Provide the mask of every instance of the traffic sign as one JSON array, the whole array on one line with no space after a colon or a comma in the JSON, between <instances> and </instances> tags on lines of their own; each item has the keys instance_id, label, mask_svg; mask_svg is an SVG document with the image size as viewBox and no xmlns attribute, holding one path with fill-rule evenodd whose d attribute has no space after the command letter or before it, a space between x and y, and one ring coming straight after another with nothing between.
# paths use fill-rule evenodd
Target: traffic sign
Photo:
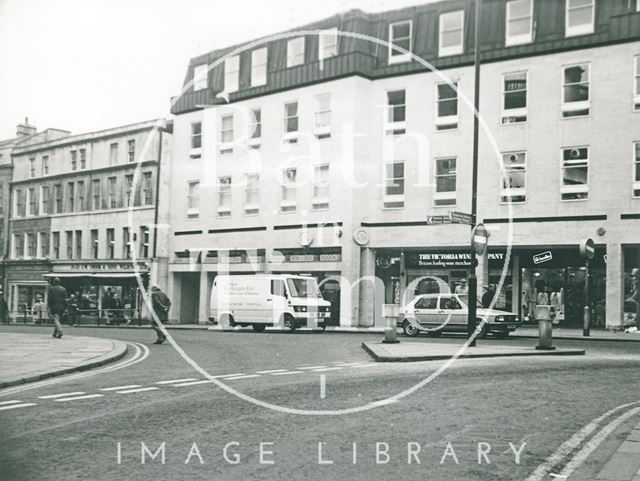
<instances>
[{"instance_id":1,"label":"traffic sign","mask_svg":"<svg viewBox=\"0 0 640 481\"><path fill-rule=\"evenodd\" d=\"M436 216L428 216L427 219L427 223L431 225L436 224L444 224L451 223L451 220L449 216L443 215L438 215Z\"/></svg>"},{"instance_id":2,"label":"traffic sign","mask_svg":"<svg viewBox=\"0 0 640 481\"><path fill-rule=\"evenodd\" d=\"M595 242L590 238L582 240L579 247L581 256L587 259L592 259L595 255Z\"/></svg>"},{"instance_id":3,"label":"traffic sign","mask_svg":"<svg viewBox=\"0 0 640 481\"><path fill-rule=\"evenodd\" d=\"M482 255L485 251L487 247L488 242L488 238L490 234L483 224L481 223L474 227L472 234L472 246L477 255Z\"/></svg>"},{"instance_id":4,"label":"traffic sign","mask_svg":"<svg viewBox=\"0 0 640 481\"><path fill-rule=\"evenodd\" d=\"M462 224L473 225L473 216L470 214L454 211L450 211L449 217L453 223Z\"/></svg>"}]
</instances>

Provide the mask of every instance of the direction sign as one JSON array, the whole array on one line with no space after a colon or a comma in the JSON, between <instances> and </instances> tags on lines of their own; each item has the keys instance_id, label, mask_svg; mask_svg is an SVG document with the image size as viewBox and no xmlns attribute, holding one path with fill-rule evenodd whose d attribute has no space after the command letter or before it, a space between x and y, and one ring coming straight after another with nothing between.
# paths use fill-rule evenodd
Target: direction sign
<instances>
[{"instance_id":1,"label":"direction sign","mask_svg":"<svg viewBox=\"0 0 640 481\"><path fill-rule=\"evenodd\" d=\"M582 240L579 247L581 256L587 259L593 259L595 252L595 242L590 238Z\"/></svg>"},{"instance_id":2,"label":"direction sign","mask_svg":"<svg viewBox=\"0 0 640 481\"><path fill-rule=\"evenodd\" d=\"M453 223L462 224L473 225L473 216L470 214L454 211L450 211L449 215L451 220Z\"/></svg>"},{"instance_id":3,"label":"direction sign","mask_svg":"<svg viewBox=\"0 0 640 481\"><path fill-rule=\"evenodd\" d=\"M428 216L427 219L427 223L431 225L434 224L444 224L451 223L451 220L449 216L443 215L438 215L436 216Z\"/></svg>"}]
</instances>

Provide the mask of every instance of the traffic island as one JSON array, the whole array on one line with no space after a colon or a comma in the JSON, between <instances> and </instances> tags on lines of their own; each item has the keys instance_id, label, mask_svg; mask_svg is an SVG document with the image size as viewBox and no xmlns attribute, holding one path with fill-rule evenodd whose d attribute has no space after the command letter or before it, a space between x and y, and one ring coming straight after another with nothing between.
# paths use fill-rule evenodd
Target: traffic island
<instances>
[{"instance_id":1,"label":"traffic island","mask_svg":"<svg viewBox=\"0 0 640 481\"><path fill-rule=\"evenodd\" d=\"M388 344L369 342L363 342L362 347L373 359L379 362L410 362L448 360L454 357L462 358L484 358L538 356L566 356L585 355L587 351L580 349L568 349L558 348L554 350L537 350L533 347L503 346L482 345L474 347L469 347L457 355L462 346L451 344L420 342L404 342L397 344Z\"/></svg>"}]
</instances>

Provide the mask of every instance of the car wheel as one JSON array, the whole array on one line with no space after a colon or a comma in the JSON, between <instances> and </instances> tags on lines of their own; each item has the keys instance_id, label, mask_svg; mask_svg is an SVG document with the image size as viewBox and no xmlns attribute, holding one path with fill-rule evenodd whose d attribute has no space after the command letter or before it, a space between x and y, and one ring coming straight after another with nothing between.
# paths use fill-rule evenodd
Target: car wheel
<instances>
[{"instance_id":1,"label":"car wheel","mask_svg":"<svg viewBox=\"0 0 640 481\"><path fill-rule=\"evenodd\" d=\"M285 314L283 321L283 325L285 330L290 330L292 333L295 329L295 320L292 316L287 314L286 316Z\"/></svg>"},{"instance_id":2,"label":"car wheel","mask_svg":"<svg viewBox=\"0 0 640 481\"><path fill-rule=\"evenodd\" d=\"M500 340L502 340L507 339L509 335L509 331L497 331L499 332L494 332L492 333L494 337Z\"/></svg>"},{"instance_id":3,"label":"car wheel","mask_svg":"<svg viewBox=\"0 0 640 481\"><path fill-rule=\"evenodd\" d=\"M404 320L402 327L404 332L407 336L412 337L416 336L419 332L419 330L412 324L407 320Z\"/></svg>"},{"instance_id":4,"label":"car wheel","mask_svg":"<svg viewBox=\"0 0 640 481\"><path fill-rule=\"evenodd\" d=\"M253 324L252 327L254 331L260 333L265 331L266 325L262 324Z\"/></svg>"}]
</instances>

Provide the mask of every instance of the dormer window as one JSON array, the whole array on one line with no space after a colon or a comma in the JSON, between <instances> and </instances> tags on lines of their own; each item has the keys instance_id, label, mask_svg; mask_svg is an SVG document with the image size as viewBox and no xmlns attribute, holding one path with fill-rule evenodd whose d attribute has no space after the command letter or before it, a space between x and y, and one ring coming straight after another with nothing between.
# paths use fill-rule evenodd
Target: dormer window
<instances>
[{"instance_id":1,"label":"dormer window","mask_svg":"<svg viewBox=\"0 0 640 481\"><path fill-rule=\"evenodd\" d=\"M533 4L534 0L509 0L506 4L506 22L505 45L510 46L531 43L533 38Z\"/></svg>"},{"instance_id":2,"label":"dormer window","mask_svg":"<svg viewBox=\"0 0 640 481\"><path fill-rule=\"evenodd\" d=\"M194 71L194 78L193 87L194 91L206 89L208 84L208 64L203 64L195 66Z\"/></svg>"},{"instance_id":3,"label":"dormer window","mask_svg":"<svg viewBox=\"0 0 640 481\"><path fill-rule=\"evenodd\" d=\"M239 56L235 56L230 58L225 59L224 66L224 91L228 93L234 92L239 89Z\"/></svg>"},{"instance_id":4,"label":"dormer window","mask_svg":"<svg viewBox=\"0 0 640 481\"><path fill-rule=\"evenodd\" d=\"M389 25L389 64L405 62L410 61L410 54L412 50L412 21L402 21L400 22L396 22ZM399 49L407 50L407 52L400 50Z\"/></svg>"},{"instance_id":5,"label":"dormer window","mask_svg":"<svg viewBox=\"0 0 640 481\"><path fill-rule=\"evenodd\" d=\"M567 37L579 35L590 34L594 32L594 24L595 0L566 0L565 25L565 36Z\"/></svg>"},{"instance_id":6,"label":"dormer window","mask_svg":"<svg viewBox=\"0 0 640 481\"><path fill-rule=\"evenodd\" d=\"M464 10L442 13L439 20L439 56L445 56L462 54L464 49L463 45L464 37Z\"/></svg>"},{"instance_id":7,"label":"dormer window","mask_svg":"<svg viewBox=\"0 0 640 481\"><path fill-rule=\"evenodd\" d=\"M254 87L266 85L267 81L267 47L252 51L251 56L251 86Z\"/></svg>"},{"instance_id":8,"label":"dormer window","mask_svg":"<svg viewBox=\"0 0 640 481\"><path fill-rule=\"evenodd\" d=\"M338 37L337 28L333 28L331 29L324 30L319 33L319 57L320 61L338 55Z\"/></svg>"},{"instance_id":9,"label":"dormer window","mask_svg":"<svg viewBox=\"0 0 640 481\"><path fill-rule=\"evenodd\" d=\"M287 67L293 67L304 63L305 51L305 41L304 37L300 37L289 40L287 43Z\"/></svg>"}]
</instances>

